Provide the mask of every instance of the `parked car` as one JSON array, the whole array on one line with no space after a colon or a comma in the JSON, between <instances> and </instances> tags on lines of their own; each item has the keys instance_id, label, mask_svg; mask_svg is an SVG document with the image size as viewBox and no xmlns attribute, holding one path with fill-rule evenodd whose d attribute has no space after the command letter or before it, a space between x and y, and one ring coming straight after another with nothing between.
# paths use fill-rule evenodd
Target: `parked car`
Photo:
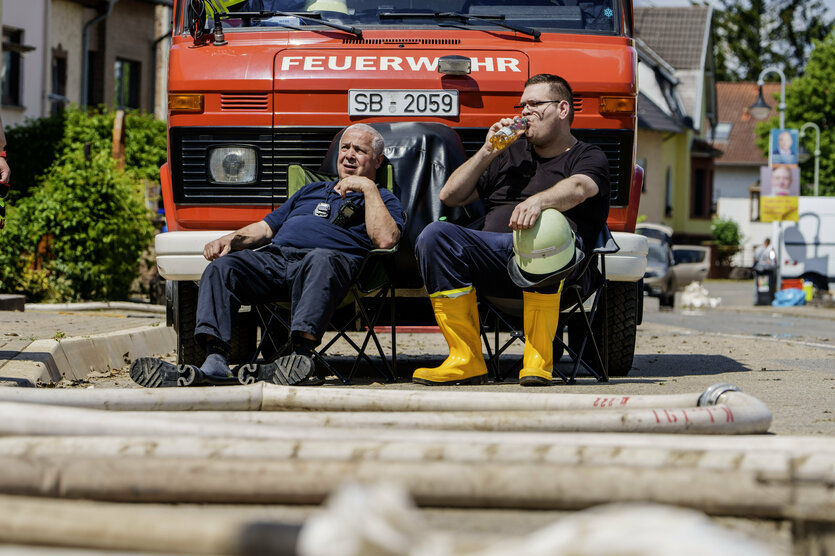
<instances>
[{"instance_id":1,"label":"parked car","mask_svg":"<svg viewBox=\"0 0 835 556\"><path fill-rule=\"evenodd\" d=\"M682 289L693 281L701 282L707 277L711 263L710 254L710 248L705 246L691 245L674 245L672 249L674 260L674 287L678 290Z\"/></svg>"},{"instance_id":2,"label":"parked car","mask_svg":"<svg viewBox=\"0 0 835 556\"><path fill-rule=\"evenodd\" d=\"M645 222L636 224L635 232L650 238L658 240L671 245L672 243L673 229L670 227L665 225Z\"/></svg>"},{"instance_id":3,"label":"parked car","mask_svg":"<svg viewBox=\"0 0 835 556\"><path fill-rule=\"evenodd\" d=\"M636 226L636 233L648 236L649 246L646 272L644 278L644 291L647 295L659 298L660 307L675 307L675 292L682 290L693 281L701 282L707 277L711 263L709 247L695 245L672 245L673 230L667 226L649 223L641 223Z\"/></svg>"},{"instance_id":4,"label":"parked car","mask_svg":"<svg viewBox=\"0 0 835 556\"><path fill-rule=\"evenodd\" d=\"M670 243L648 236L648 244L647 265L643 280L644 291L647 295L659 298L660 307L674 307L676 284L674 269L675 261Z\"/></svg>"}]
</instances>

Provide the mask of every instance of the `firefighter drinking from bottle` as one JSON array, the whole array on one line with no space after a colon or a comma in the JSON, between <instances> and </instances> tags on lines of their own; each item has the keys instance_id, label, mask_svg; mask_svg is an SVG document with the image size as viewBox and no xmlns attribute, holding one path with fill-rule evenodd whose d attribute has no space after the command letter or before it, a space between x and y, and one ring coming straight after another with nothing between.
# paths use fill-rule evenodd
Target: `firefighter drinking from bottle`
<instances>
[{"instance_id":1,"label":"firefighter drinking from bottle","mask_svg":"<svg viewBox=\"0 0 835 556\"><path fill-rule=\"evenodd\" d=\"M562 77L541 73L526 81L520 103L521 119L506 118L492 125L480 150L453 173L440 192L441 201L448 206L464 206L479 198L485 203L486 217L480 231L441 221L428 225L417 239L415 252L438 324L450 348L449 357L437 368L417 368L412 381L426 385L477 384L487 380L487 368L482 354L475 290L487 296L523 298L525 346L519 381L523 386L550 385L553 371L553 340L557 330L562 285L579 275L580 261L590 255L597 237L608 217L610 188L607 157L598 147L577 140L570 132L574 105L570 86ZM495 137L510 133L512 141ZM586 275L582 278L590 283L594 278Z\"/></svg>"}]
</instances>

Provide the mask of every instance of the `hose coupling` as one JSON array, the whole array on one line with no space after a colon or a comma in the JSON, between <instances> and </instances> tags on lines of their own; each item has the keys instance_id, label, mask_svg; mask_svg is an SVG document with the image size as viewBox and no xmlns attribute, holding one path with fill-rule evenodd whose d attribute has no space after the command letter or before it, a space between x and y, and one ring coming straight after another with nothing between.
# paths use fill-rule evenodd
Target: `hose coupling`
<instances>
[{"instance_id":1,"label":"hose coupling","mask_svg":"<svg viewBox=\"0 0 835 556\"><path fill-rule=\"evenodd\" d=\"M737 391L741 391L740 388L734 385L726 383L718 383L707 388L700 396L697 403L697 407L711 406L715 406L720 396L727 392Z\"/></svg>"}]
</instances>

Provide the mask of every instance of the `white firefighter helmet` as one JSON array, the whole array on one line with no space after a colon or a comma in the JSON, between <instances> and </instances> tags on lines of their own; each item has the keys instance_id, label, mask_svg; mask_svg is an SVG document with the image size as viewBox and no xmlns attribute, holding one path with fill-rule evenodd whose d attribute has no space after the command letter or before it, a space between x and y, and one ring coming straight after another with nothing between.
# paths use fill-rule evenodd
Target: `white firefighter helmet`
<instances>
[{"instance_id":1,"label":"white firefighter helmet","mask_svg":"<svg viewBox=\"0 0 835 556\"><path fill-rule=\"evenodd\" d=\"M512 280L521 288L526 288L557 283L568 275L584 258L583 252L576 246L575 235L564 215L557 210L548 208L542 211L533 228L513 231L514 256L508 263L508 271Z\"/></svg>"}]
</instances>

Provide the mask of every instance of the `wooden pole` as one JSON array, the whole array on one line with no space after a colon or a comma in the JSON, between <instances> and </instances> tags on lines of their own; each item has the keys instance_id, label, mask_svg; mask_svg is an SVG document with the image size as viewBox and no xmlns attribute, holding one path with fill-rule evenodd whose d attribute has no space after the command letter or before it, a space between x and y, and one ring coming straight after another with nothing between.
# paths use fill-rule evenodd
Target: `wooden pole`
<instances>
[{"instance_id":1,"label":"wooden pole","mask_svg":"<svg viewBox=\"0 0 835 556\"><path fill-rule=\"evenodd\" d=\"M116 163L117 167L121 170L123 170L125 166L125 131L124 127L125 111L120 109L116 111L114 119L112 138L112 156Z\"/></svg>"}]
</instances>

